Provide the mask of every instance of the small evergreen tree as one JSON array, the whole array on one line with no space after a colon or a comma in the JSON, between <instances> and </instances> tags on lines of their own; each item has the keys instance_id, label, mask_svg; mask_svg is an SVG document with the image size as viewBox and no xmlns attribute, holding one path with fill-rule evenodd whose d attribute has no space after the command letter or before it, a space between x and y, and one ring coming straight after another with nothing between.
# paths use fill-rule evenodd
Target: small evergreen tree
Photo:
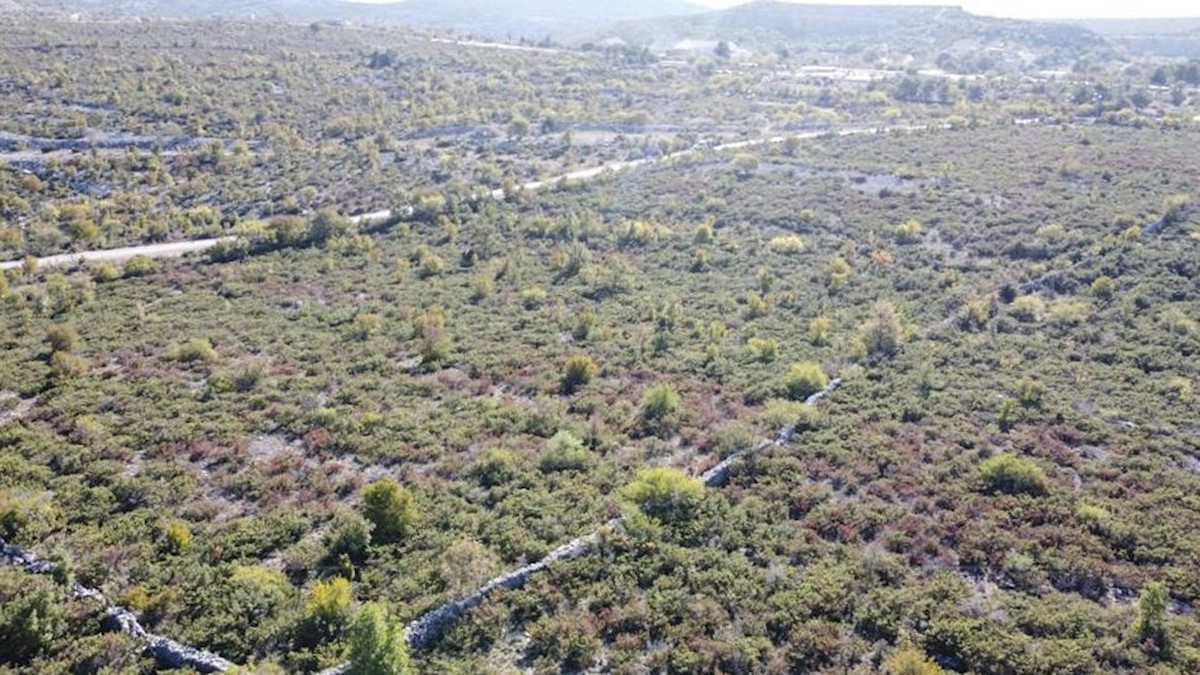
<instances>
[{"instance_id":1,"label":"small evergreen tree","mask_svg":"<svg viewBox=\"0 0 1200 675\"><path fill-rule=\"evenodd\" d=\"M393 542L406 535L416 523L418 514L412 493L390 478L385 478L368 486L363 493L363 515L374 525L373 536L376 540L383 542Z\"/></svg>"},{"instance_id":2,"label":"small evergreen tree","mask_svg":"<svg viewBox=\"0 0 1200 675\"><path fill-rule=\"evenodd\" d=\"M564 393L569 394L590 382L598 372L598 366L590 356L585 354L579 354L568 359L565 365L560 387Z\"/></svg>"},{"instance_id":3,"label":"small evergreen tree","mask_svg":"<svg viewBox=\"0 0 1200 675\"><path fill-rule=\"evenodd\" d=\"M1165 616L1169 601L1169 593L1164 583L1151 581L1144 584L1139 597L1137 618L1133 627L1134 636L1146 651L1152 656L1159 659L1169 658L1170 648L1169 637L1166 631Z\"/></svg>"},{"instance_id":4,"label":"small evergreen tree","mask_svg":"<svg viewBox=\"0 0 1200 675\"><path fill-rule=\"evenodd\" d=\"M704 485L698 480L688 476L678 469L667 467L654 467L640 470L635 479L622 490L622 495L647 515L664 522L676 521L688 517L700 503L704 495Z\"/></svg>"},{"instance_id":5,"label":"small evergreen tree","mask_svg":"<svg viewBox=\"0 0 1200 675\"><path fill-rule=\"evenodd\" d=\"M410 662L402 627L388 616L379 604L369 603L362 608L351 626L349 636L349 675L407 675L413 672Z\"/></svg>"},{"instance_id":6,"label":"small evergreen tree","mask_svg":"<svg viewBox=\"0 0 1200 675\"><path fill-rule=\"evenodd\" d=\"M893 306L886 302L880 302L874 308L871 316L861 329L861 339L868 355L889 357L895 355L899 350L902 340L902 330L898 316Z\"/></svg>"},{"instance_id":7,"label":"small evergreen tree","mask_svg":"<svg viewBox=\"0 0 1200 675\"><path fill-rule=\"evenodd\" d=\"M788 397L795 400L804 399L828 386L829 378L818 363L812 362L793 363L783 378L783 386Z\"/></svg>"}]
</instances>

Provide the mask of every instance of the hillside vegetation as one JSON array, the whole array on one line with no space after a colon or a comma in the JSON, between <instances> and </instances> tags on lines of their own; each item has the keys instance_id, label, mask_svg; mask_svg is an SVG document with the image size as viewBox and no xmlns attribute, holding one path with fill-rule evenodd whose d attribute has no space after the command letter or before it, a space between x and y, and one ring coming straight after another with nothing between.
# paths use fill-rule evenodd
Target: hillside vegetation
<instances>
[{"instance_id":1,"label":"hillside vegetation","mask_svg":"<svg viewBox=\"0 0 1200 675\"><path fill-rule=\"evenodd\" d=\"M960 79L909 71L865 81L811 75L808 57L670 59L640 48L526 50L464 44L406 29L227 21L59 22L19 18L2 30L0 253L23 264L0 272L0 538L45 562L0 558L0 672L147 672L171 667L118 626L92 588L150 632L217 654L251 672L452 673L1191 673L1200 671L1200 400L1200 169L1197 94L1185 61L1161 65L1171 84L1151 87L1152 63L1130 69L1090 51L1068 66L1079 80L990 71ZM234 238L197 255L49 267L37 255L219 234ZM531 189L518 184L608 162L658 160Z\"/></svg>"}]
</instances>

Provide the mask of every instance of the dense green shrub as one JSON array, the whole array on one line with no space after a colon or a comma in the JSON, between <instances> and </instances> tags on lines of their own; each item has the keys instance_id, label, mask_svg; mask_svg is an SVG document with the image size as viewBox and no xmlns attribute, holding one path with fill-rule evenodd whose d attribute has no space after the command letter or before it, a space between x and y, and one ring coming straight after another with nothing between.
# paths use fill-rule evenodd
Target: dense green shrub
<instances>
[{"instance_id":1,"label":"dense green shrub","mask_svg":"<svg viewBox=\"0 0 1200 675\"><path fill-rule=\"evenodd\" d=\"M601 644L591 620L587 615L576 612L563 617L546 617L535 622L529 629L529 653L541 664L548 669L566 672L578 672L589 668L593 665L600 650Z\"/></svg>"},{"instance_id":2,"label":"dense green shrub","mask_svg":"<svg viewBox=\"0 0 1200 675\"><path fill-rule=\"evenodd\" d=\"M579 354L569 358L565 364L560 384L563 392L569 394L575 392L578 388L587 384L595 377L599 369L593 358L585 354Z\"/></svg>"},{"instance_id":3,"label":"dense green shrub","mask_svg":"<svg viewBox=\"0 0 1200 675\"><path fill-rule=\"evenodd\" d=\"M899 351L903 337L902 329L899 318L893 306L887 302L880 302L875 305L869 318L860 329L860 336L867 355L888 357L893 356Z\"/></svg>"},{"instance_id":4,"label":"dense green shrub","mask_svg":"<svg viewBox=\"0 0 1200 675\"><path fill-rule=\"evenodd\" d=\"M77 351L81 345L81 340L76 330L68 324L55 324L46 329L46 341L52 352L62 352L69 353Z\"/></svg>"},{"instance_id":5,"label":"dense green shrub","mask_svg":"<svg viewBox=\"0 0 1200 675\"><path fill-rule=\"evenodd\" d=\"M407 675L412 672L402 625L390 618L382 607L375 603L368 603L360 609L349 629L348 673L355 675Z\"/></svg>"},{"instance_id":6,"label":"dense green shrub","mask_svg":"<svg viewBox=\"0 0 1200 675\"><path fill-rule=\"evenodd\" d=\"M786 395L793 400L802 400L815 393L827 387L829 383L829 378L819 363L811 362L799 362L791 365L783 377L782 384Z\"/></svg>"},{"instance_id":7,"label":"dense green shrub","mask_svg":"<svg viewBox=\"0 0 1200 675\"><path fill-rule=\"evenodd\" d=\"M699 480L688 476L677 469L666 467L654 467L639 471L633 481L622 489L622 495L636 506L644 513L665 522L671 522L689 518L704 496L704 487Z\"/></svg>"},{"instance_id":8,"label":"dense green shrub","mask_svg":"<svg viewBox=\"0 0 1200 675\"><path fill-rule=\"evenodd\" d=\"M384 478L366 487L363 491L363 516L373 524L372 536L380 542L394 542L407 535L415 525L419 516L415 500L411 492L390 478Z\"/></svg>"},{"instance_id":9,"label":"dense green shrub","mask_svg":"<svg viewBox=\"0 0 1200 675\"><path fill-rule=\"evenodd\" d=\"M591 454L580 439L567 430L560 430L550 439L546 443L538 457L538 467L544 473L550 473L568 471L581 471L589 467L592 463L593 459Z\"/></svg>"},{"instance_id":10,"label":"dense green shrub","mask_svg":"<svg viewBox=\"0 0 1200 675\"><path fill-rule=\"evenodd\" d=\"M28 666L33 659L49 648L53 641L61 635L65 627L65 619L62 598L65 590L56 586L48 577L27 575L24 571L5 567L0 569L0 663L15 666Z\"/></svg>"},{"instance_id":11,"label":"dense green shrub","mask_svg":"<svg viewBox=\"0 0 1200 675\"><path fill-rule=\"evenodd\" d=\"M1154 659L1166 660L1170 658L1172 645L1165 624L1165 618L1170 599L1166 586L1159 582L1151 581L1144 585L1139 595L1137 617L1133 626L1133 634L1139 645Z\"/></svg>"},{"instance_id":12,"label":"dense green shrub","mask_svg":"<svg viewBox=\"0 0 1200 675\"><path fill-rule=\"evenodd\" d=\"M208 364L214 363L218 358L218 354L210 340L206 338L193 338L184 343L176 345L172 348L170 356L174 359L185 363Z\"/></svg>"},{"instance_id":13,"label":"dense green shrub","mask_svg":"<svg viewBox=\"0 0 1200 675\"><path fill-rule=\"evenodd\" d=\"M999 454L985 460L980 466L980 474L987 488L994 491L1015 494L1021 493L1040 494L1046 491L1048 484L1043 470L1031 459L1007 454Z\"/></svg>"},{"instance_id":14,"label":"dense green shrub","mask_svg":"<svg viewBox=\"0 0 1200 675\"><path fill-rule=\"evenodd\" d=\"M159 263L155 260L146 256L139 255L132 257L124 263L124 275L131 277L141 277L151 275L158 271L159 267Z\"/></svg>"},{"instance_id":15,"label":"dense green shrub","mask_svg":"<svg viewBox=\"0 0 1200 675\"><path fill-rule=\"evenodd\" d=\"M682 399L675 386L670 382L659 382L648 388L643 394L640 414L642 422L651 433L664 433L670 431L679 421L682 410Z\"/></svg>"},{"instance_id":16,"label":"dense green shrub","mask_svg":"<svg viewBox=\"0 0 1200 675\"><path fill-rule=\"evenodd\" d=\"M890 675L940 675L944 672L937 663L928 658L922 650L911 644L907 644L899 647L889 655L885 663L885 674Z\"/></svg>"}]
</instances>

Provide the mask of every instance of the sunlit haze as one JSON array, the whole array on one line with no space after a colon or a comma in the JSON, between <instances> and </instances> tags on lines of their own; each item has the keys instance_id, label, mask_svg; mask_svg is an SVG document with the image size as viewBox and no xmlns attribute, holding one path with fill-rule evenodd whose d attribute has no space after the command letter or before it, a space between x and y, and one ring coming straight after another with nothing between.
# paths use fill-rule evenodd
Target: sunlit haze
<instances>
[{"instance_id":1,"label":"sunlit haze","mask_svg":"<svg viewBox=\"0 0 1200 675\"><path fill-rule=\"evenodd\" d=\"M1089 0L968 0L961 2L944 2L936 0L891 1L885 0L849 0L842 2L816 3L801 3L806 4L884 5L936 5L959 6L975 14L1016 18L1155 18L1200 16L1200 10L1193 3L1180 0L1145 0L1135 3L1099 3ZM744 4L744 0L690 0L695 4L715 8L724 8ZM377 4L391 3L396 0L351 0L357 2Z\"/></svg>"},{"instance_id":2,"label":"sunlit haze","mask_svg":"<svg viewBox=\"0 0 1200 675\"><path fill-rule=\"evenodd\" d=\"M962 2L939 2L932 0L905 2L893 2L864 0L833 3L829 4L898 5L944 5L959 6L973 13L987 15L1020 18L1080 18L1179 17L1200 15L1200 11L1195 4L1178 0L1145 0L1141 2L1099 3L1089 0L969 0ZM735 0L692 0L698 4L719 8L742 4Z\"/></svg>"}]
</instances>

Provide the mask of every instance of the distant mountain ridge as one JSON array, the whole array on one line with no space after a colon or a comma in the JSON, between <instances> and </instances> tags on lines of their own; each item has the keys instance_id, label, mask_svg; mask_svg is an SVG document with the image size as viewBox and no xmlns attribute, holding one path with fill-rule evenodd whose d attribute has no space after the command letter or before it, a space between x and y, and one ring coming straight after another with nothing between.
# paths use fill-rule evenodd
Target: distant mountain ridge
<instances>
[{"instance_id":1,"label":"distant mountain ridge","mask_svg":"<svg viewBox=\"0 0 1200 675\"><path fill-rule=\"evenodd\" d=\"M1063 22L1085 27L1124 47L1131 53L1136 55L1147 54L1160 57L1177 58L1200 58L1200 16L1189 18L1100 19L1085 19L1063 20Z\"/></svg>"},{"instance_id":2,"label":"distant mountain ridge","mask_svg":"<svg viewBox=\"0 0 1200 675\"><path fill-rule=\"evenodd\" d=\"M667 15L683 15L701 12L705 9L684 0L523 0L410 0L381 4L358 3L340 0L28 0L23 5L34 8L108 16L136 16L158 18L260 18L277 16L300 22L321 21L392 24L450 30L488 37L539 40L547 38L568 43L611 23Z\"/></svg>"},{"instance_id":3,"label":"distant mountain ridge","mask_svg":"<svg viewBox=\"0 0 1200 675\"><path fill-rule=\"evenodd\" d=\"M772 0L757 0L724 10L696 15L625 21L593 34L593 39L619 38L631 44L663 48L679 40L691 39L731 41L763 48L779 44L798 44L815 40L884 43L908 49L929 52L969 43L979 46L1025 47L1052 52L1060 51L1075 52L1106 45L1104 39L1081 26L1064 23L1043 23L978 16L954 6L797 4Z\"/></svg>"}]
</instances>

